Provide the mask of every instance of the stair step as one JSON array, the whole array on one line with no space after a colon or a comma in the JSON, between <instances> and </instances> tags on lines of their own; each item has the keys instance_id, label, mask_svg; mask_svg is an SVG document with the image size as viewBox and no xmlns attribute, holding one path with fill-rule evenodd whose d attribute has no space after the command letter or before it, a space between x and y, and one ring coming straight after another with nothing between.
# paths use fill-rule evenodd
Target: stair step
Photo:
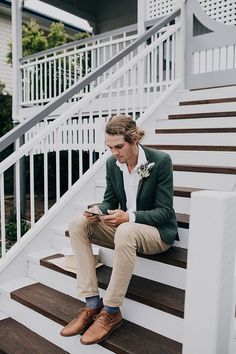
<instances>
[{"instance_id":1,"label":"stair step","mask_svg":"<svg viewBox=\"0 0 236 354\"><path fill-rule=\"evenodd\" d=\"M184 290L180 289L164 284L135 275L133 275L130 282L127 292L126 297L133 300L144 304L173 315L183 318L184 312ZM112 268L104 265L97 269L98 284L100 288L105 289L107 288L110 279ZM41 259L40 264L48 268L62 273L70 276L76 279L76 274L72 272L67 271L48 261L54 256L49 256ZM60 254L57 254L53 257L55 258L65 257Z\"/></svg>"},{"instance_id":2,"label":"stair step","mask_svg":"<svg viewBox=\"0 0 236 354\"><path fill-rule=\"evenodd\" d=\"M196 191L200 191L203 189L199 188L193 188L187 187L175 186L174 189L174 196L184 197L187 198L191 198L191 193Z\"/></svg>"},{"instance_id":3,"label":"stair step","mask_svg":"<svg viewBox=\"0 0 236 354\"><path fill-rule=\"evenodd\" d=\"M69 353L65 351L32 331L20 323L11 318L7 318L0 321L0 352L8 354L22 353L27 354L40 354L44 353L51 354L51 353L58 354Z\"/></svg>"},{"instance_id":4,"label":"stair step","mask_svg":"<svg viewBox=\"0 0 236 354\"><path fill-rule=\"evenodd\" d=\"M143 253L137 253L138 256L142 258L148 259L159 262L186 269L187 267L187 249L172 246L169 250L163 253L151 255L141 254ZM99 246L111 249L114 249L114 246L111 246L111 245L104 242L94 240L93 243Z\"/></svg>"},{"instance_id":5,"label":"stair step","mask_svg":"<svg viewBox=\"0 0 236 354\"><path fill-rule=\"evenodd\" d=\"M11 293L11 298L58 323L64 326L77 315L79 309L80 309L84 306L83 302L72 297L59 292L40 283L36 283L16 290ZM111 336L100 344L104 347L116 353L132 353L141 354L145 352L152 354L178 354L182 353L182 346L181 344L126 320L124 320L124 325L119 330L114 332Z\"/></svg>"},{"instance_id":6,"label":"stair step","mask_svg":"<svg viewBox=\"0 0 236 354\"><path fill-rule=\"evenodd\" d=\"M168 115L168 117L170 120L177 119L184 119L203 118L209 118L228 117L236 117L236 111L227 111L225 112L202 112L196 113L176 114L172 114Z\"/></svg>"},{"instance_id":7,"label":"stair step","mask_svg":"<svg viewBox=\"0 0 236 354\"><path fill-rule=\"evenodd\" d=\"M187 214L176 213L176 216L178 227L186 229L190 228L189 227L189 215Z\"/></svg>"},{"instance_id":8,"label":"stair step","mask_svg":"<svg viewBox=\"0 0 236 354\"><path fill-rule=\"evenodd\" d=\"M229 167L215 166L195 165L180 165L174 164L173 166L173 170L176 171L196 172L205 173L224 174L236 175L236 167Z\"/></svg>"},{"instance_id":9,"label":"stair step","mask_svg":"<svg viewBox=\"0 0 236 354\"><path fill-rule=\"evenodd\" d=\"M169 145L165 144L165 145L156 144L154 145L146 145L147 147L160 150L175 150L194 151L219 151L232 152L236 152L236 146L229 146L209 145Z\"/></svg>"},{"instance_id":10,"label":"stair step","mask_svg":"<svg viewBox=\"0 0 236 354\"><path fill-rule=\"evenodd\" d=\"M155 133L158 134L183 134L194 133L192 134L199 133L234 133L236 132L236 128L234 127L220 127L218 128L183 128L171 129L165 128L159 129L159 128L155 130Z\"/></svg>"},{"instance_id":11,"label":"stair step","mask_svg":"<svg viewBox=\"0 0 236 354\"><path fill-rule=\"evenodd\" d=\"M179 104L180 106L191 105L211 104L223 103L236 102L236 97L227 97L223 98L217 98L193 100L183 101L179 102Z\"/></svg>"}]
</instances>

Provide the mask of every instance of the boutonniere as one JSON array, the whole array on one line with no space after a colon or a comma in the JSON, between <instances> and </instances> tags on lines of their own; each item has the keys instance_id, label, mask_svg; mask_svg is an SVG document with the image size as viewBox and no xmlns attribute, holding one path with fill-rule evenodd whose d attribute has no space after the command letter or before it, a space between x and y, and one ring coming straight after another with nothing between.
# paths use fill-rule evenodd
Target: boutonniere
<instances>
[{"instance_id":1,"label":"boutonniere","mask_svg":"<svg viewBox=\"0 0 236 354\"><path fill-rule=\"evenodd\" d=\"M140 179L145 178L149 177L151 169L154 167L155 163L156 162L149 163L148 160L145 164L141 164L139 168L138 166L137 172L139 176L139 180L142 180Z\"/></svg>"}]
</instances>

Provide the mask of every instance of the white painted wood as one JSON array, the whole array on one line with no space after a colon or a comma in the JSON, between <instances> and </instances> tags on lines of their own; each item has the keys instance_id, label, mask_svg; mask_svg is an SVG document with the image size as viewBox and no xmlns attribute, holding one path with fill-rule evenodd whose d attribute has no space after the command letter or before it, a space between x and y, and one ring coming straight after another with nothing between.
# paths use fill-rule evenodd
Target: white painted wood
<instances>
[{"instance_id":1,"label":"white painted wood","mask_svg":"<svg viewBox=\"0 0 236 354\"><path fill-rule=\"evenodd\" d=\"M170 150L165 150L171 157L173 164L201 165L229 167L235 167L236 165L236 152L232 152L208 151L188 151L180 150L176 151Z\"/></svg>"},{"instance_id":2,"label":"white painted wood","mask_svg":"<svg viewBox=\"0 0 236 354\"><path fill-rule=\"evenodd\" d=\"M187 198L174 196L173 205L176 212L179 213L189 214L190 212L190 198Z\"/></svg>"},{"instance_id":3,"label":"white painted wood","mask_svg":"<svg viewBox=\"0 0 236 354\"><path fill-rule=\"evenodd\" d=\"M214 190L228 191L232 191L235 186L235 175L225 175L221 174L190 172L174 171L174 185L176 185L184 187L190 187Z\"/></svg>"},{"instance_id":4,"label":"white painted wood","mask_svg":"<svg viewBox=\"0 0 236 354\"><path fill-rule=\"evenodd\" d=\"M163 120L163 116L159 118L161 119L157 119L155 127L156 129L161 128L174 128L172 129L179 128L211 128L236 127L236 118L234 117L204 118L182 119L168 120L167 117Z\"/></svg>"},{"instance_id":5,"label":"white painted wood","mask_svg":"<svg viewBox=\"0 0 236 354\"><path fill-rule=\"evenodd\" d=\"M9 317L9 316L5 314L2 312L0 312L0 321Z\"/></svg>"},{"instance_id":6,"label":"white painted wood","mask_svg":"<svg viewBox=\"0 0 236 354\"><path fill-rule=\"evenodd\" d=\"M236 245L235 241L236 225L234 214L236 214L236 193L214 192L203 192L196 192L192 194L188 263L187 280L185 302L185 319L183 353L190 354L202 354L230 353L230 349L233 331L233 323L235 315L235 307L233 298L234 290L234 284L233 280L234 276L235 252Z\"/></svg>"},{"instance_id":7,"label":"white painted wood","mask_svg":"<svg viewBox=\"0 0 236 354\"><path fill-rule=\"evenodd\" d=\"M228 86L224 87L220 87L207 89L188 91L190 90L186 90L180 93L180 97L179 95L180 100L188 100L199 99L218 98L231 97L235 97L235 86Z\"/></svg>"},{"instance_id":8,"label":"white painted wood","mask_svg":"<svg viewBox=\"0 0 236 354\"><path fill-rule=\"evenodd\" d=\"M220 146L236 146L236 132L234 133L217 133L213 134L205 133L189 133L163 134L159 134L155 136L150 137L149 143L153 144L157 144L176 145L202 145L209 146L207 145ZM236 116L235 119L236 121Z\"/></svg>"}]
</instances>

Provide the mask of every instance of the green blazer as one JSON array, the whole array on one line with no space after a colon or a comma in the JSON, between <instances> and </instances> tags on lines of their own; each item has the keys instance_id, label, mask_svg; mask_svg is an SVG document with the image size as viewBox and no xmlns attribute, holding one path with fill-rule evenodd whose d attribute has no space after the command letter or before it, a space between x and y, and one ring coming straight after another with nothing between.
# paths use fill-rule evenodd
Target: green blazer
<instances>
[{"instance_id":1,"label":"green blazer","mask_svg":"<svg viewBox=\"0 0 236 354\"><path fill-rule=\"evenodd\" d=\"M149 176L141 179L138 186L137 199L137 210L135 213L135 222L138 223L150 225L156 227L160 233L162 240L168 244L172 244L177 236L177 225L175 213L173 207L173 169L171 159L169 155L163 152L153 149L148 148L141 146L144 150L148 163L154 162L155 164L151 170ZM116 164L116 160L114 156L110 156L107 160L106 165L106 188L103 201L99 206L102 213L107 213L108 209L113 210L119 208L126 211L126 198L123 181L123 174L119 167Z\"/></svg>"}]
</instances>

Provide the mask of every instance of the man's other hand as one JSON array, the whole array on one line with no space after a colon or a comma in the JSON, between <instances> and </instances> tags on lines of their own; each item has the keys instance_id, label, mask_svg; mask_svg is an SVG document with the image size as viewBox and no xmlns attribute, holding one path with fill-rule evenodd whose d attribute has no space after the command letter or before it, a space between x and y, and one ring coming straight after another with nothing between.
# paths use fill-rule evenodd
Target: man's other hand
<instances>
[{"instance_id":1,"label":"man's other hand","mask_svg":"<svg viewBox=\"0 0 236 354\"><path fill-rule=\"evenodd\" d=\"M107 225L112 227L116 227L125 222L128 222L129 220L129 215L128 213L123 211L124 210L116 209L114 210L108 210L108 215L100 217L100 220L106 224Z\"/></svg>"}]
</instances>

